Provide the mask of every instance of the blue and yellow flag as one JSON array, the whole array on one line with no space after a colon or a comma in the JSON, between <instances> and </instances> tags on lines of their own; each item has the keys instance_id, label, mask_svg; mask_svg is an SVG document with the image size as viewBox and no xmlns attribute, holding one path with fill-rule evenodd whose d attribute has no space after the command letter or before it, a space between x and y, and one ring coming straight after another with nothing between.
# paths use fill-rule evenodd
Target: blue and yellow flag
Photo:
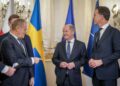
<instances>
[{"instance_id":1,"label":"blue and yellow flag","mask_svg":"<svg viewBox=\"0 0 120 86\"><path fill-rule=\"evenodd\" d=\"M48 85L46 83L46 79L44 67L43 62L44 64L44 58L45 60L44 55L43 45L42 34L41 20L40 13L40 4L39 0L35 0L35 2L33 12L31 18L29 27L28 31L28 35L30 36L33 48L33 52L35 57L38 57L42 59L42 61L41 61L37 64L35 66L35 73L34 71L35 75L35 85L33 86L44 86Z\"/></svg>"},{"instance_id":2,"label":"blue and yellow flag","mask_svg":"<svg viewBox=\"0 0 120 86\"><path fill-rule=\"evenodd\" d=\"M90 34L88 44L87 51L88 59L90 59L92 51L93 44L94 38L95 33L99 30L98 24L97 26L94 22L94 19L92 22L92 25ZM91 67L90 68L88 64L85 64L83 72L84 73L90 77L94 76L93 75L93 69ZM96 7L95 7L96 9L99 5L99 0L96 0Z\"/></svg>"}]
</instances>

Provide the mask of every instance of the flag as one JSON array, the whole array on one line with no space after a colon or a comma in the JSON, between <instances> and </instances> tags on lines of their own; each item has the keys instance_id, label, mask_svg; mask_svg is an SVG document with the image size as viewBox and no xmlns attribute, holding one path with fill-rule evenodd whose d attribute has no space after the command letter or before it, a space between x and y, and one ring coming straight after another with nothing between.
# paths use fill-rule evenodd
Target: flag
<instances>
[{"instance_id":1,"label":"flag","mask_svg":"<svg viewBox=\"0 0 120 86\"><path fill-rule=\"evenodd\" d=\"M76 25L74 24L74 20L73 7L73 1L71 0L69 1L69 5L68 12L65 24L69 24Z\"/></svg>"},{"instance_id":2,"label":"flag","mask_svg":"<svg viewBox=\"0 0 120 86\"><path fill-rule=\"evenodd\" d=\"M88 59L90 59L92 51L93 44L95 32L96 33L99 29L98 25L94 24L94 20L93 19L92 24L91 30L88 43L87 51ZM89 66L87 63L84 67L83 73L89 76L90 77L94 76L93 75L93 69L90 67ZM99 0L97 0L96 3L96 7L95 8L99 6Z\"/></svg>"},{"instance_id":3,"label":"flag","mask_svg":"<svg viewBox=\"0 0 120 86\"><path fill-rule=\"evenodd\" d=\"M1 29L0 32L0 36L4 34Z\"/></svg>"},{"instance_id":4,"label":"flag","mask_svg":"<svg viewBox=\"0 0 120 86\"><path fill-rule=\"evenodd\" d=\"M4 22L2 27L2 31L3 33L7 33L10 29L8 24L8 20L10 16L14 13L14 0L9 0L9 3L7 11L5 17Z\"/></svg>"},{"instance_id":5,"label":"flag","mask_svg":"<svg viewBox=\"0 0 120 86\"><path fill-rule=\"evenodd\" d=\"M68 24L72 24L74 27L75 29L74 16L73 5L73 1L71 0L69 0L69 4L68 11L66 19L65 25ZM76 32L74 35L75 39L76 37ZM66 39L62 38L62 42L63 41Z\"/></svg>"},{"instance_id":6,"label":"flag","mask_svg":"<svg viewBox=\"0 0 120 86\"><path fill-rule=\"evenodd\" d=\"M44 61L44 58L45 60L44 55L43 45L42 34L41 20L40 13L40 4L39 0L35 0L35 2L32 15L31 18L28 30L28 35L30 36L33 48L33 52L35 57L40 57L38 58L42 59L39 63L35 65L35 73L34 71L35 75L35 85L33 86L44 86L48 85L46 83L46 77L44 67L44 63L43 65Z\"/></svg>"}]
</instances>

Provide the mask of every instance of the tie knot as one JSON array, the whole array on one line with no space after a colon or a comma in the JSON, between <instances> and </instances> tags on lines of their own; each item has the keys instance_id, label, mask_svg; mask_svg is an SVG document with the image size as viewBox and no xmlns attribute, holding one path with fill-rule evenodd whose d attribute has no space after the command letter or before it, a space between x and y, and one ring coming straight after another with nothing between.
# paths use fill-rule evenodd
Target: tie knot
<instances>
[{"instance_id":1,"label":"tie knot","mask_svg":"<svg viewBox=\"0 0 120 86\"><path fill-rule=\"evenodd\" d=\"M22 44L22 40L20 39L18 39L19 44Z\"/></svg>"},{"instance_id":2,"label":"tie knot","mask_svg":"<svg viewBox=\"0 0 120 86\"><path fill-rule=\"evenodd\" d=\"M99 28L99 32L100 31L104 28Z\"/></svg>"}]
</instances>

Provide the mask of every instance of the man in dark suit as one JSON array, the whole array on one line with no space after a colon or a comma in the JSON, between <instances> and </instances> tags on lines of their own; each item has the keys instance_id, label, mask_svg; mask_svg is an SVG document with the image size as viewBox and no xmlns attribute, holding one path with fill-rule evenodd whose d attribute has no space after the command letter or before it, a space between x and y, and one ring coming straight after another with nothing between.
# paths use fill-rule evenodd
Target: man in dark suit
<instances>
[{"instance_id":1,"label":"man in dark suit","mask_svg":"<svg viewBox=\"0 0 120 86\"><path fill-rule=\"evenodd\" d=\"M93 83L93 86L117 86L117 79L119 76L120 71L118 63L118 59L120 58L120 31L113 27L108 24L108 23L110 16L110 12L108 8L103 6L98 7L95 11L94 17L94 21L100 28L100 29L95 35L95 37L93 47L91 59L90 58L89 63L90 67L94 68L94 74L92 79Z\"/></svg>"},{"instance_id":2,"label":"man in dark suit","mask_svg":"<svg viewBox=\"0 0 120 86\"><path fill-rule=\"evenodd\" d=\"M19 16L15 14L14 14L10 16L8 20L9 26L11 27L12 22L17 19L19 18ZM6 33L1 35L0 36L0 48L1 46L2 40L9 35L9 32ZM0 80L2 80L3 76L2 78L3 74L2 72L0 75ZM0 61L2 64L2 56L0 56ZM3 64L0 65L3 67ZM6 71L6 68L5 69ZM12 71L11 70L11 72L12 72ZM4 72L4 74L5 74L5 73Z\"/></svg>"},{"instance_id":3,"label":"man in dark suit","mask_svg":"<svg viewBox=\"0 0 120 86\"><path fill-rule=\"evenodd\" d=\"M16 68L16 71L14 75L10 77L5 77L7 78L3 80L3 82L2 86L27 86L29 85L29 81L30 77L29 76L30 72L29 70L31 66L35 63L38 63L39 62L39 58L35 58L35 57L30 58L28 55L24 41L22 39L24 38L26 31L27 26L25 21L22 19L19 19L15 20L11 26L11 29L9 35L5 38L4 38L2 42L1 51L3 58L3 63L5 63L5 64L13 67Z\"/></svg>"},{"instance_id":4,"label":"man in dark suit","mask_svg":"<svg viewBox=\"0 0 120 86\"><path fill-rule=\"evenodd\" d=\"M65 24L63 31L64 39L67 41L63 41L57 44L52 60L56 67L55 70L56 77L57 79L56 81L58 86L82 86L81 74L80 67L85 64L86 48L84 43L75 39L74 36L74 27L70 24L66 25Z\"/></svg>"},{"instance_id":5,"label":"man in dark suit","mask_svg":"<svg viewBox=\"0 0 120 86\"><path fill-rule=\"evenodd\" d=\"M28 37L27 33L23 39L25 43L28 54L29 57L33 57L34 55L33 54L31 41L29 35ZM14 21L19 18L20 18L17 14L13 14L9 17L8 21L10 28L11 31L11 26ZM31 80L30 81L33 85L34 83L34 78L33 67L31 67L30 72L31 73L30 76ZM9 32L6 33L0 36L0 43L1 43L3 39L9 35ZM0 58L1 61L3 59L1 58Z\"/></svg>"}]
</instances>

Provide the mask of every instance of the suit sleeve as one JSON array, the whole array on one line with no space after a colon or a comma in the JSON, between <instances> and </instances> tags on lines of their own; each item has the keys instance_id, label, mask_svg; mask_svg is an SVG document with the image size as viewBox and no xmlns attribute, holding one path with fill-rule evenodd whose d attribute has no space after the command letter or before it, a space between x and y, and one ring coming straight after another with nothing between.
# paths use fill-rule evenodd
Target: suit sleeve
<instances>
[{"instance_id":1,"label":"suit sleeve","mask_svg":"<svg viewBox=\"0 0 120 86\"><path fill-rule=\"evenodd\" d=\"M120 57L120 31L116 30L113 36L112 41L112 45L113 51L112 55L108 56L108 58L106 58L102 59L104 65L106 65L114 61L117 61Z\"/></svg>"},{"instance_id":2,"label":"suit sleeve","mask_svg":"<svg viewBox=\"0 0 120 86\"><path fill-rule=\"evenodd\" d=\"M84 43L83 43L81 47L80 45L81 50L80 48L80 57L79 55L80 60L76 61L74 61L75 65L75 69L78 69L82 66L87 62L86 55L86 47Z\"/></svg>"},{"instance_id":3,"label":"suit sleeve","mask_svg":"<svg viewBox=\"0 0 120 86\"><path fill-rule=\"evenodd\" d=\"M29 36L27 35L26 34L24 39L27 50L29 57L34 57L33 51L32 48L32 44Z\"/></svg>"},{"instance_id":4,"label":"suit sleeve","mask_svg":"<svg viewBox=\"0 0 120 86\"><path fill-rule=\"evenodd\" d=\"M55 52L54 52L52 60L55 65L59 67L60 63L61 62L59 58L60 58L59 55L59 42L56 47Z\"/></svg>"},{"instance_id":5,"label":"suit sleeve","mask_svg":"<svg viewBox=\"0 0 120 86\"><path fill-rule=\"evenodd\" d=\"M28 53L29 58L30 57L34 57L32 46L32 44L29 36L27 35L25 35L24 39L26 48ZM33 66L29 68L30 78L33 77L34 77L34 70L33 72L34 68Z\"/></svg>"},{"instance_id":6,"label":"suit sleeve","mask_svg":"<svg viewBox=\"0 0 120 86\"><path fill-rule=\"evenodd\" d=\"M0 62L0 73L2 71L5 66L4 64Z\"/></svg>"},{"instance_id":7,"label":"suit sleeve","mask_svg":"<svg viewBox=\"0 0 120 86\"><path fill-rule=\"evenodd\" d=\"M30 58L26 58L22 59L17 56L19 55L16 55L16 50L14 48L15 45L14 45L10 42L8 40L4 40L2 43L1 49L1 53L4 54L4 61L10 65L11 67L13 64L14 63L18 63L20 67L21 66L32 66L32 60Z\"/></svg>"}]
</instances>

